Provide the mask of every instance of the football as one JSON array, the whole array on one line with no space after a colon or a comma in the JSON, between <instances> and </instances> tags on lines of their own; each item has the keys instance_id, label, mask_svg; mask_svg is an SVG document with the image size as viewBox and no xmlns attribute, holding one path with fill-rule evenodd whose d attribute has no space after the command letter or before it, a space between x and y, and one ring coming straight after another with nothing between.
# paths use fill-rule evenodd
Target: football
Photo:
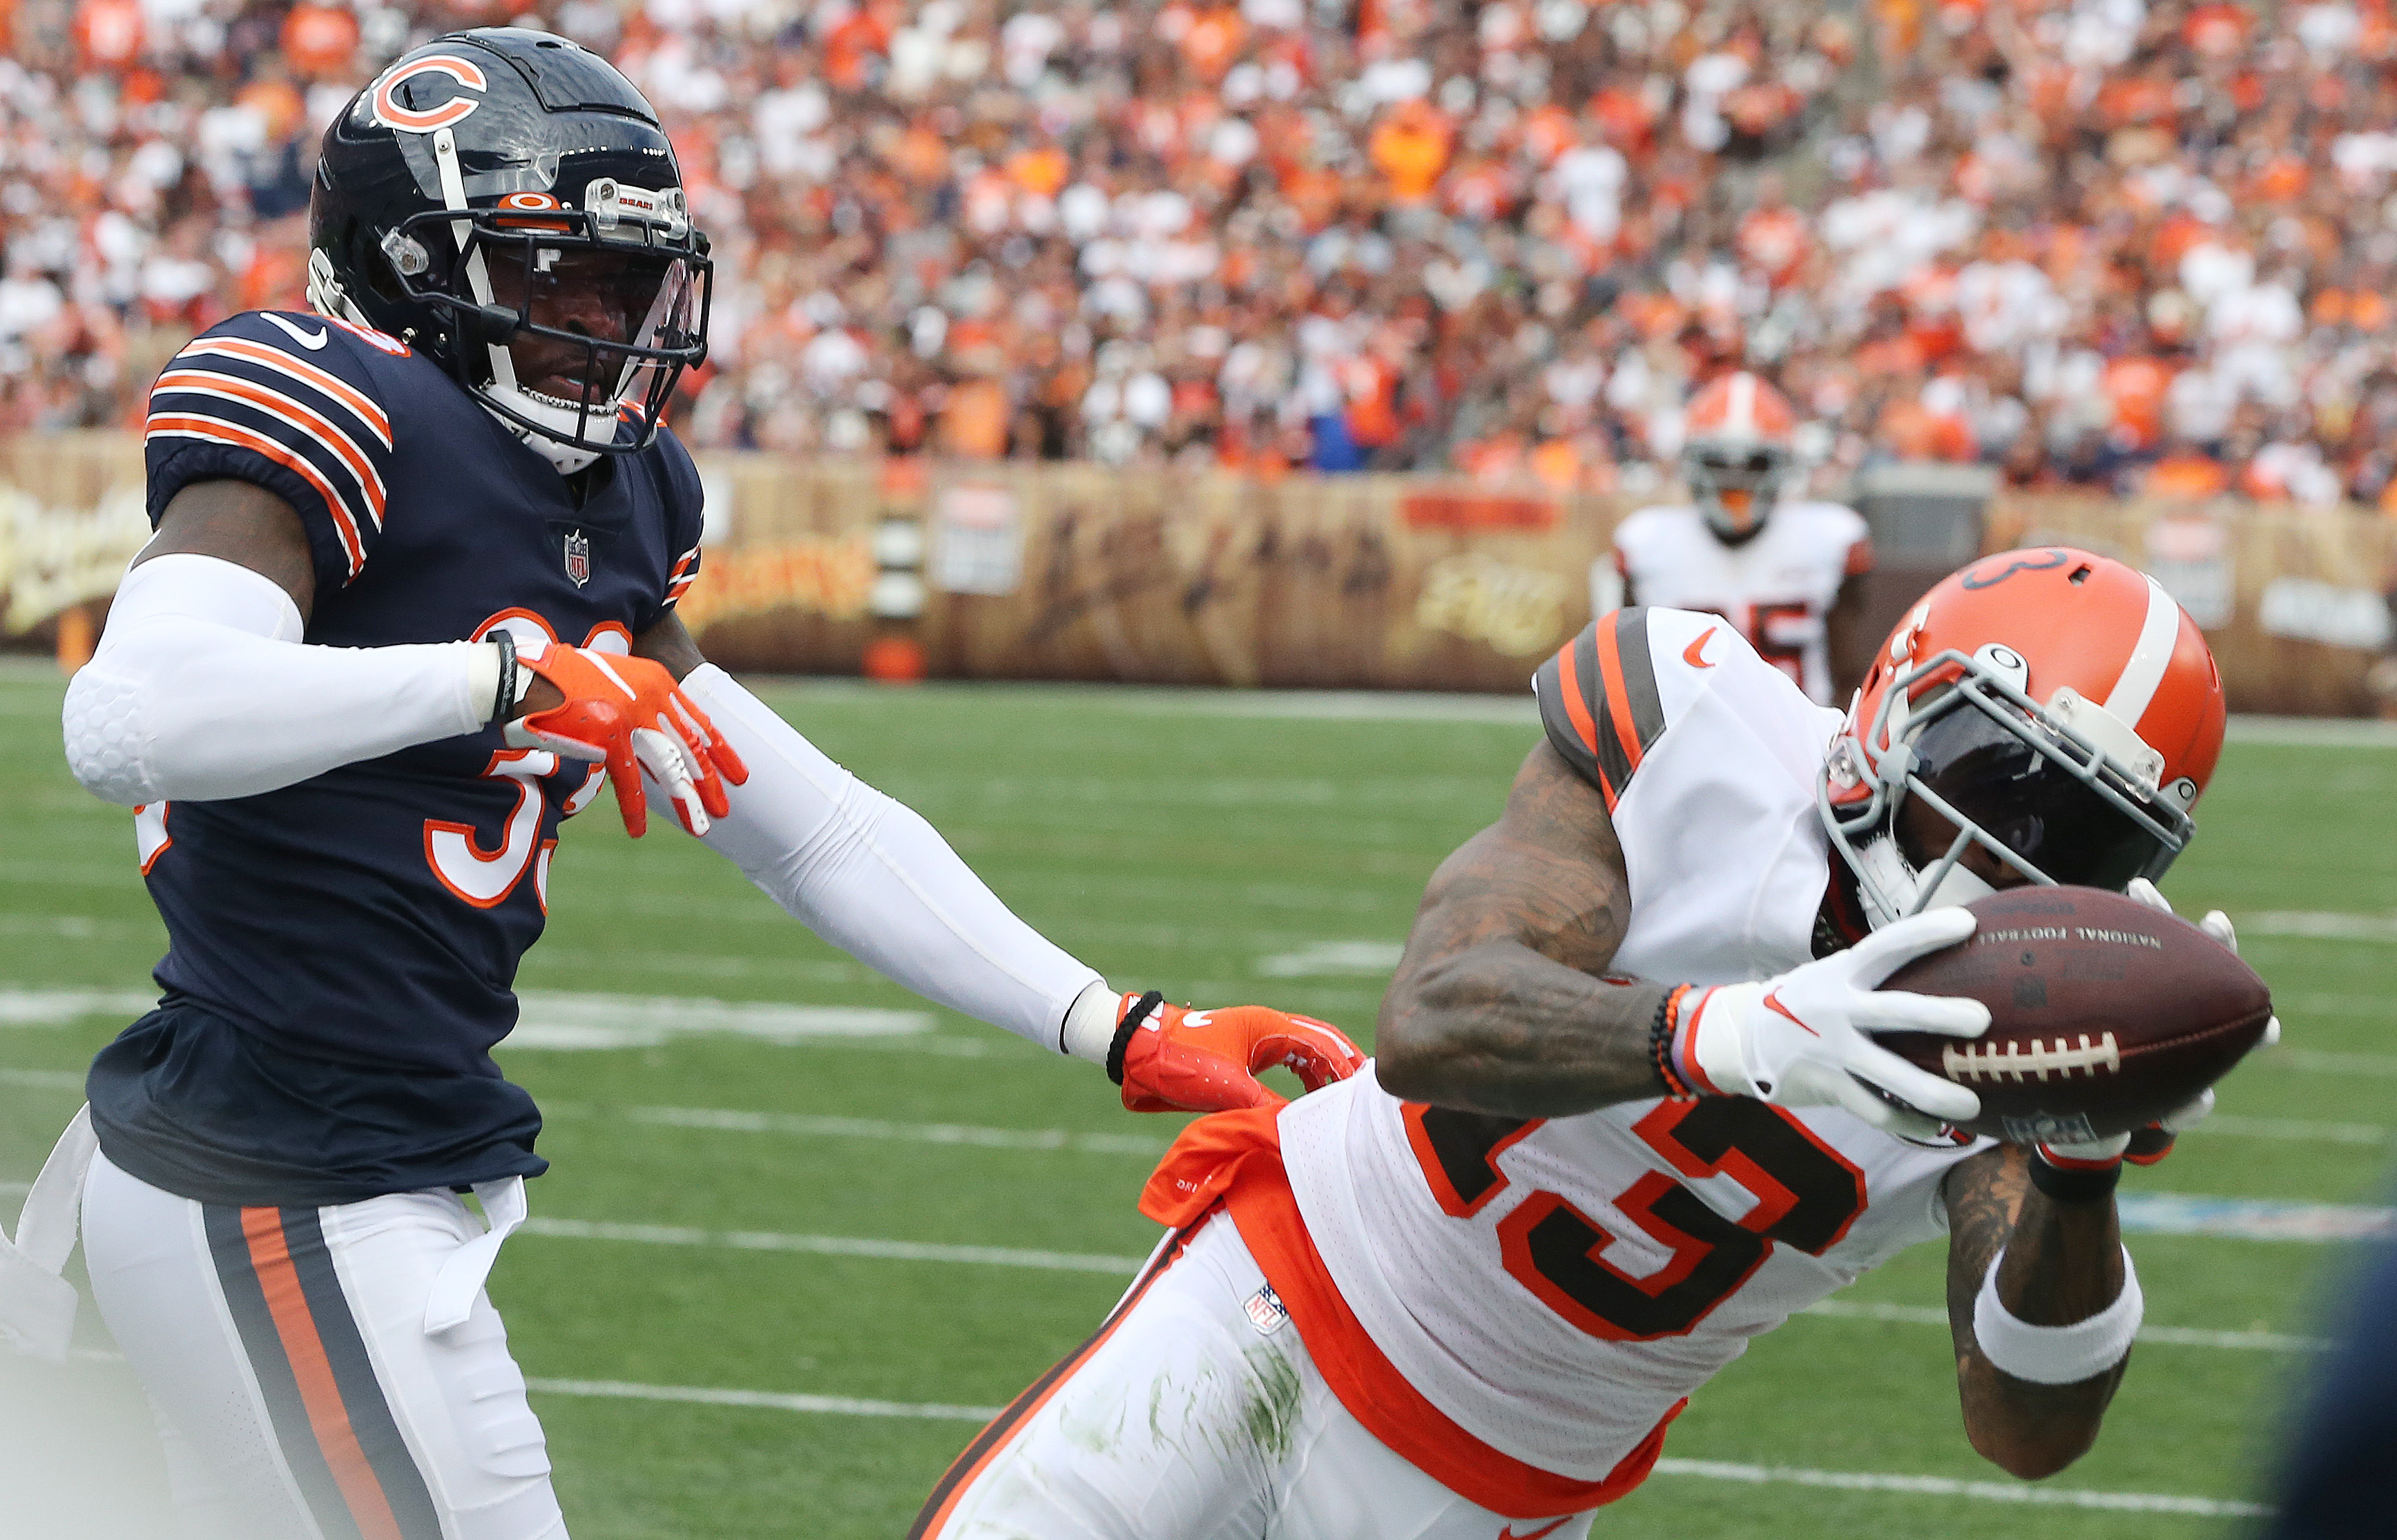
<instances>
[{"instance_id":1,"label":"football","mask_svg":"<svg viewBox=\"0 0 2397 1540\"><path fill-rule=\"evenodd\" d=\"M1991 1025L1978 1040L1916 1033L1877 1034L1876 1040L1920 1067L1977 1092L1982 1111L1966 1131L2015 1143L2082 1142L2137 1130L2188 1103L2227 1073L2261 1038L2272 1011L2267 985L2236 955L2189 922L2155 911L2120 893L2078 887L2027 887L1988 895L1969 904L1979 923L1971 938L1899 969L1881 987L1979 999L1991 1011Z\"/></svg>"}]
</instances>

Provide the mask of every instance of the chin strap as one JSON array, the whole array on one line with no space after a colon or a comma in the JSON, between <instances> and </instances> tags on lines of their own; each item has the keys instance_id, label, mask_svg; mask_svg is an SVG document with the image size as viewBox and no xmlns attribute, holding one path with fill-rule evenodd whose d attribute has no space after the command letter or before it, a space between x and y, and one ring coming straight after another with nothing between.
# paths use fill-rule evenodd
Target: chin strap
<instances>
[{"instance_id":1,"label":"chin strap","mask_svg":"<svg viewBox=\"0 0 2397 1540\"><path fill-rule=\"evenodd\" d=\"M561 475L570 475L590 466L599 458L598 451L572 447L511 421L478 392L478 402L508 434L550 462ZM511 384L508 392L516 398L512 404L517 412L539 412L542 408ZM493 352L506 357L505 348L492 348Z\"/></svg>"},{"instance_id":2,"label":"chin strap","mask_svg":"<svg viewBox=\"0 0 2397 1540\"><path fill-rule=\"evenodd\" d=\"M1924 875L1906 860L1890 836L1883 834L1869 839L1857 853L1858 893L1869 926L1876 930L1911 914L1936 907L1964 904L1996 891L1988 882L1959 864L1949 865L1935 886L1924 891Z\"/></svg>"}]
</instances>

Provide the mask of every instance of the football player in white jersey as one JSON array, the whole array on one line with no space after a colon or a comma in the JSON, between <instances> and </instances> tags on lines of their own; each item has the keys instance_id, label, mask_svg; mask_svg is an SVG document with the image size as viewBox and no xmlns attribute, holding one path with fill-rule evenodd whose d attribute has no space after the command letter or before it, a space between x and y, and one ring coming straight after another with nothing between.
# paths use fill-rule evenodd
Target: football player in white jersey
<instances>
[{"instance_id":1,"label":"football player in white jersey","mask_svg":"<svg viewBox=\"0 0 2397 1540\"><path fill-rule=\"evenodd\" d=\"M942 1480L910 1534L919 1540L1581 1540L1596 1509L1640 1484L1688 1397L1761 1334L1915 1242L1948 1238L1949 1306L1967 1436L1986 1457L2025 1479L2061 1470L2094 1440L2143 1309L2110 1196L2123 1159L2161 1155L2170 1131L2073 1145L2001 1144L1951 1132L1978 1099L1877 1047L1870 1034L1902 1027L1971 1038L1988 1027L1980 1004L1879 989L1895 968L1971 933L1966 900L2001 887L2057 880L2125 890L2162 908L2151 884L2183 846L2223 736L2224 696L2202 635L2159 586L2109 558L2058 547L1987 558L1939 584L1894 634L1848 715L1816 707L1718 615L1649 609L1607 613L1538 672L1543 725L1497 824L1468 840L1435 873L1381 1015L1378 1062L1286 1107L1223 1113L1192 1123L1148 1184L1142 1208L1172 1233L1101 1332L986 1427Z\"/></svg>"},{"instance_id":2,"label":"football player in white jersey","mask_svg":"<svg viewBox=\"0 0 2397 1540\"><path fill-rule=\"evenodd\" d=\"M1850 507L1786 494L1801 474L1795 441L1798 419L1789 402L1769 383L1745 370L1720 377L1700 391L1688 407L1682 468L1693 503L1644 507L1627 516L1614 531L1612 564L1601 562L1593 574L1594 613L1629 605L1709 611L1727 617L1761 657L1788 675L1816 703L1831 703L1841 684L1860 673L1862 576L1873 568L1873 550L1864 518Z\"/></svg>"}]
</instances>

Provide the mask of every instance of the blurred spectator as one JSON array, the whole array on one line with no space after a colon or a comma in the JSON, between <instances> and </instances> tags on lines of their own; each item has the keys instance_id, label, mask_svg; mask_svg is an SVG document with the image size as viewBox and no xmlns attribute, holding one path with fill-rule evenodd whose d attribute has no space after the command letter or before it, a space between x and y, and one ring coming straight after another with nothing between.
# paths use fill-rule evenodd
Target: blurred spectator
<instances>
[{"instance_id":1,"label":"blurred spectator","mask_svg":"<svg viewBox=\"0 0 2397 1540\"><path fill-rule=\"evenodd\" d=\"M1217 462L1249 471L1446 468L1499 480L1643 489L1674 460L1688 395L1728 368L1762 369L1818 420L1827 475L1883 456L1988 461L2016 483L2397 506L2397 29L2383 0L2323 0L2280 24L2228 0L2019 0L1871 7L1862 21L1788 0L569 0L524 16L480 0L18 0L0 85L0 432L133 422L149 376L187 333L241 307L301 304L308 177L324 124L384 60L443 29L510 20L558 29L615 58L662 109L719 258L712 367L689 378L676 422L695 443L794 450Z\"/></svg>"}]
</instances>

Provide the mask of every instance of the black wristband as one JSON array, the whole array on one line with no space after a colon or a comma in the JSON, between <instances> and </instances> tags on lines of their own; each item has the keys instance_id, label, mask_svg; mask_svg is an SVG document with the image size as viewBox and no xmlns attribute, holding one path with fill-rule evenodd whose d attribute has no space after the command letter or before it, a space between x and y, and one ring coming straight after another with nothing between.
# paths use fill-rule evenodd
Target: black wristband
<instances>
[{"instance_id":1,"label":"black wristband","mask_svg":"<svg viewBox=\"0 0 2397 1540\"><path fill-rule=\"evenodd\" d=\"M2029 1165L2031 1185L2053 1201L2067 1203L2090 1202L2110 1198L2119 1184L2122 1169L2120 1160L2102 1166L2069 1167L2055 1165L2035 1146Z\"/></svg>"},{"instance_id":2,"label":"black wristband","mask_svg":"<svg viewBox=\"0 0 2397 1540\"><path fill-rule=\"evenodd\" d=\"M1162 1003L1162 992L1152 990L1143 995L1125 1013L1118 1024L1111 1043L1105 1063L1106 1073L1113 1083L1119 1087L1123 1084L1125 1060L1132 1035Z\"/></svg>"},{"instance_id":3,"label":"black wristband","mask_svg":"<svg viewBox=\"0 0 2397 1540\"><path fill-rule=\"evenodd\" d=\"M508 630L502 627L492 632L488 639L499 648L501 662L500 674L490 720L493 725L503 723L516 703L519 667L516 644Z\"/></svg>"}]
</instances>

